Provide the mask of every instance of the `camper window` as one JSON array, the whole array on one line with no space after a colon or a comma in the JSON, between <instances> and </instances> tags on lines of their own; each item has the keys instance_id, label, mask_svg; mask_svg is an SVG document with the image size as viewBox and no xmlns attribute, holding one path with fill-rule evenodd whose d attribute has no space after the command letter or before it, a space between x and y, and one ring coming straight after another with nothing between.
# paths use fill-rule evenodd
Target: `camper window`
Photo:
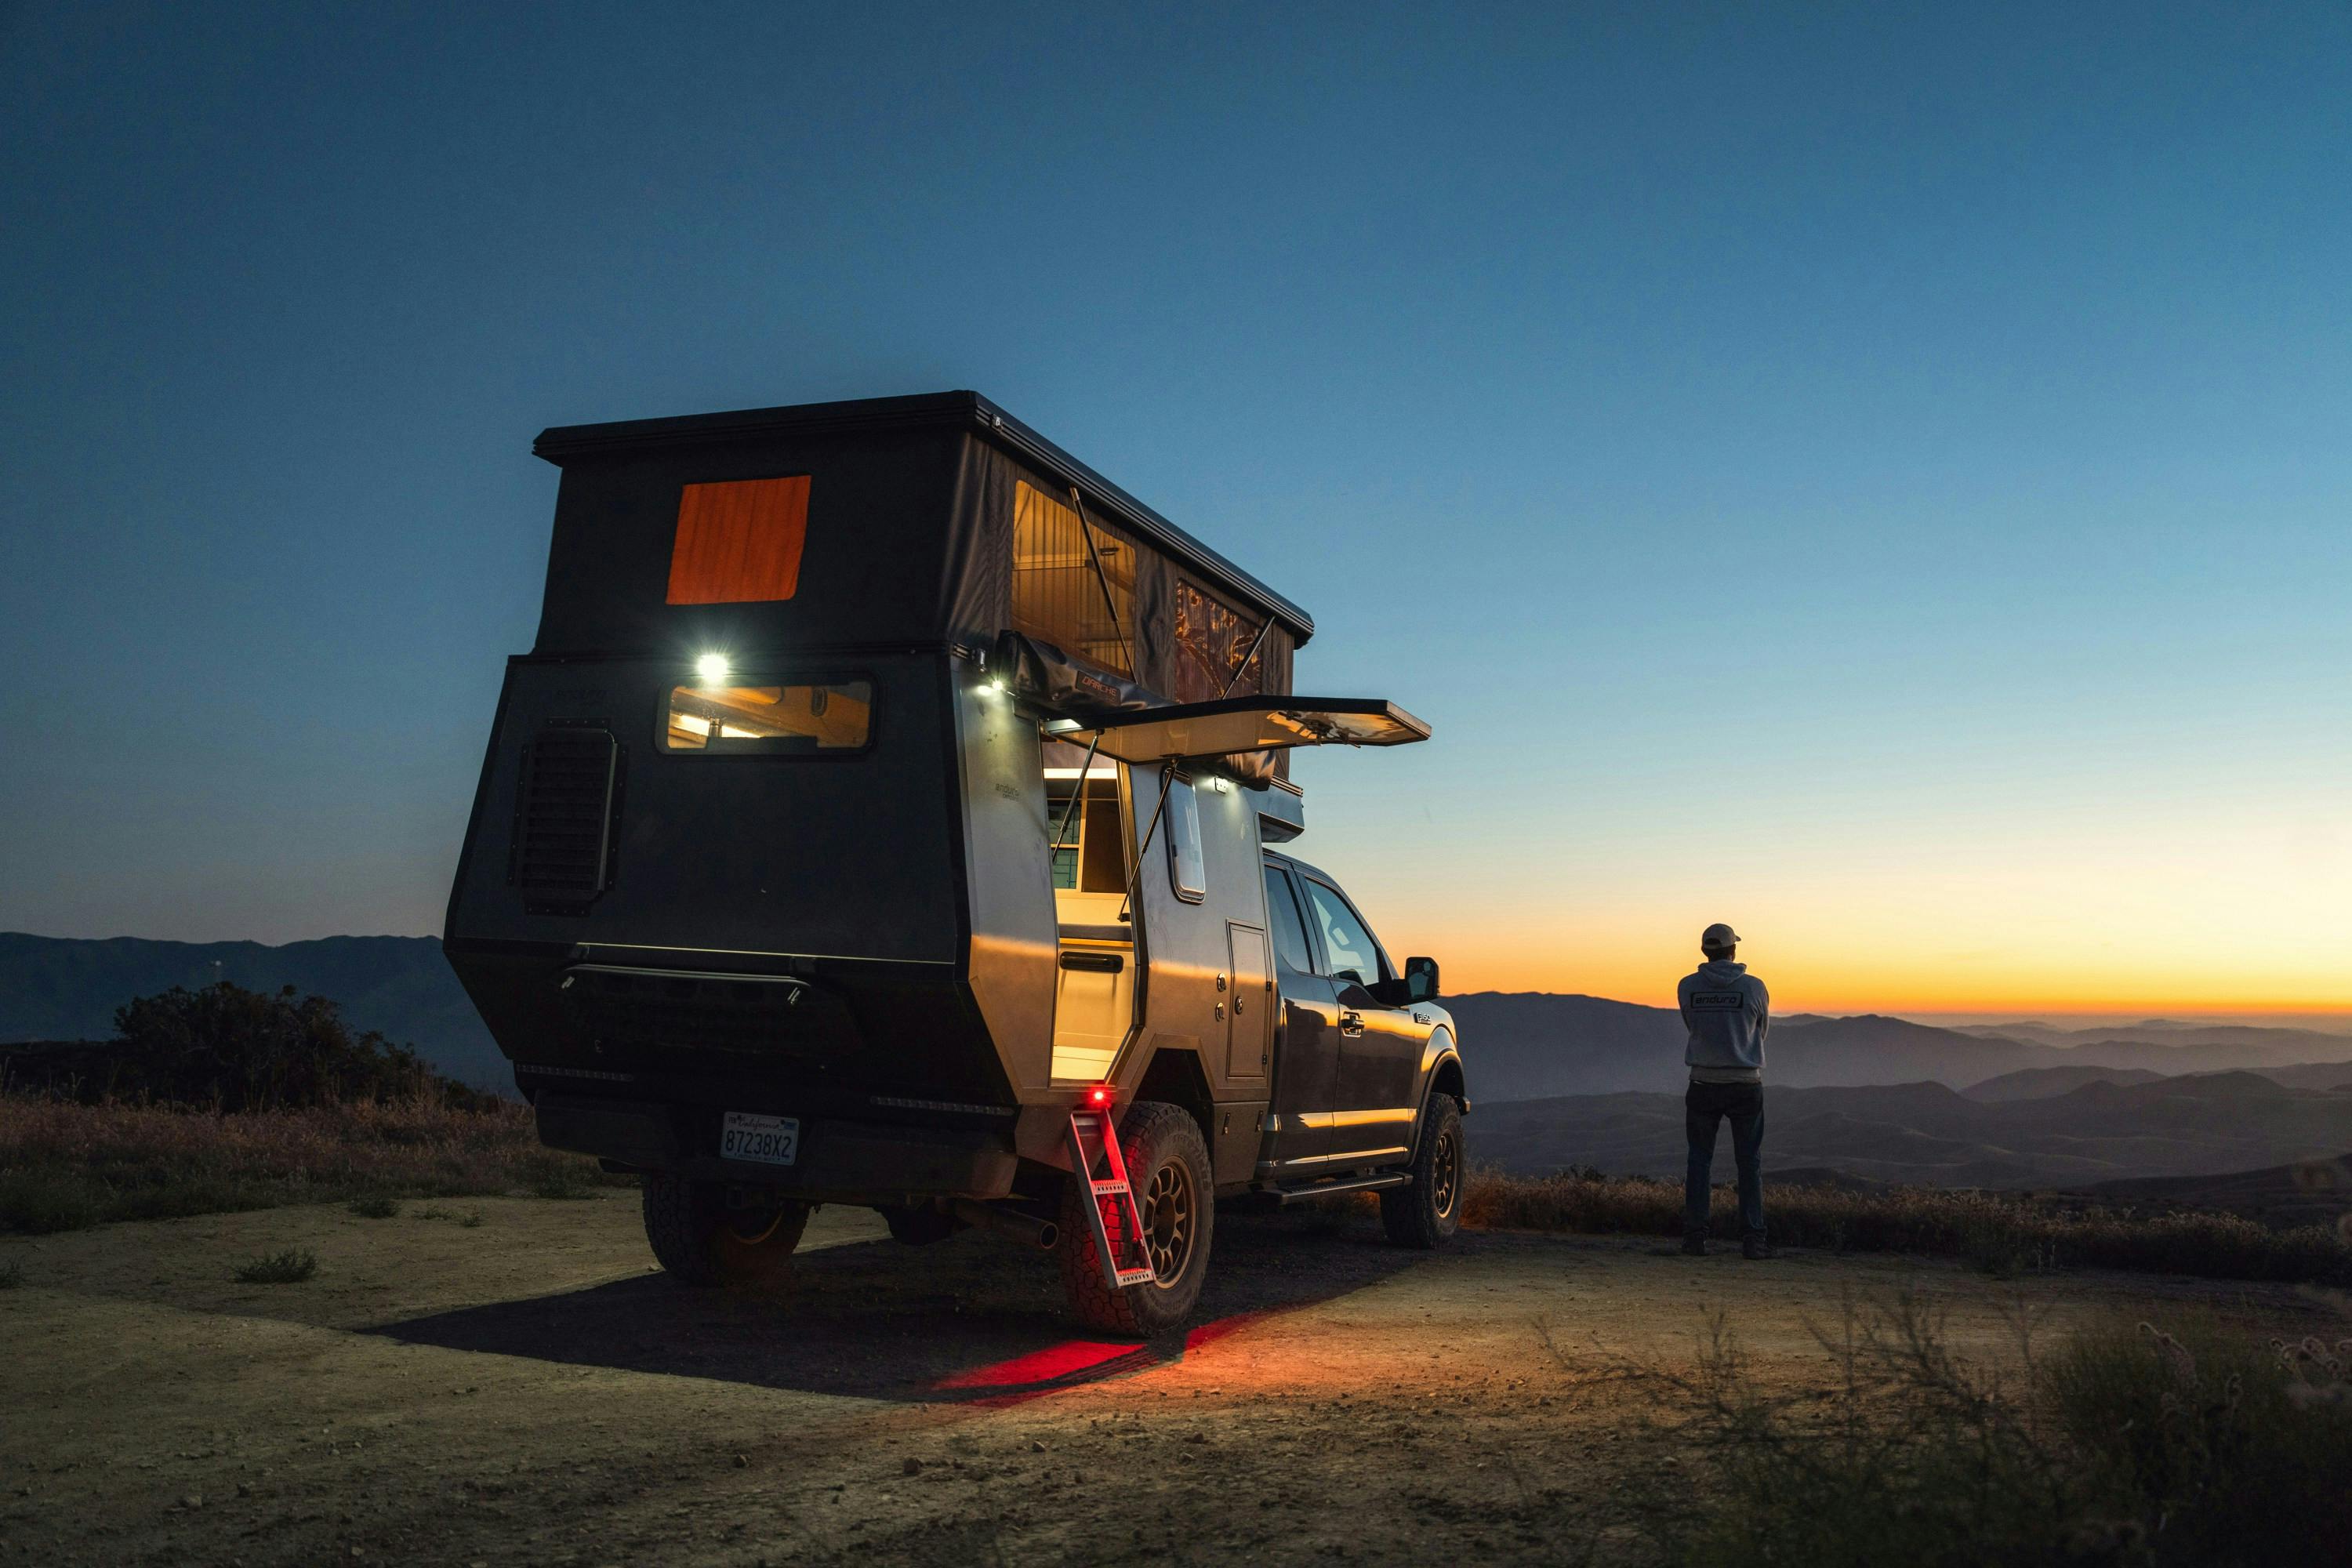
<instances>
[{"instance_id":1,"label":"camper window","mask_svg":"<svg viewBox=\"0 0 2352 1568\"><path fill-rule=\"evenodd\" d=\"M811 752L855 751L867 744L871 727L872 683L864 679L765 686L677 686L670 693L662 744L667 751L728 753Z\"/></svg>"},{"instance_id":2,"label":"camper window","mask_svg":"<svg viewBox=\"0 0 2352 1568\"><path fill-rule=\"evenodd\" d=\"M1210 701L1231 696L1258 695L1264 690L1263 622L1243 616L1213 599L1189 582L1179 579L1173 597L1175 659L1172 698L1178 703Z\"/></svg>"},{"instance_id":3,"label":"camper window","mask_svg":"<svg viewBox=\"0 0 2352 1568\"><path fill-rule=\"evenodd\" d=\"M1165 816L1171 887L1177 897L1188 902L1201 903L1206 893L1205 867L1196 799L1191 780L1177 776L1172 782L1166 801Z\"/></svg>"},{"instance_id":4,"label":"camper window","mask_svg":"<svg viewBox=\"0 0 2352 1568\"><path fill-rule=\"evenodd\" d=\"M1129 650L1135 629L1133 604L1138 557L1133 544L1043 491L1018 481L1014 506L1014 553L1010 616L1013 628L1113 673L1134 678Z\"/></svg>"}]
</instances>

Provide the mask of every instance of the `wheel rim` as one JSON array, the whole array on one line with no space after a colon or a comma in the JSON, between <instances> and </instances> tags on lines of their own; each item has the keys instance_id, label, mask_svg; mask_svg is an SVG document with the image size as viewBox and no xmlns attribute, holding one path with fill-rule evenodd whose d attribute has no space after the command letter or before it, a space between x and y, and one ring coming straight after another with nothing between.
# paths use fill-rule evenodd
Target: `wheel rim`
<instances>
[{"instance_id":1,"label":"wheel rim","mask_svg":"<svg viewBox=\"0 0 2352 1568\"><path fill-rule=\"evenodd\" d=\"M1432 1180L1432 1196L1434 1213L1441 1218L1451 1215L1458 1192L1459 1152L1454 1131L1449 1128L1439 1134L1433 1163Z\"/></svg>"},{"instance_id":2,"label":"wheel rim","mask_svg":"<svg viewBox=\"0 0 2352 1568\"><path fill-rule=\"evenodd\" d=\"M1190 1173L1181 1163L1171 1162L1155 1170L1141 1205L1144 1247L1159 1286L1167 1287L1181 1278L1189 1261L1197 1227L1197 1205Z\"/></svg>"}]
</instances>

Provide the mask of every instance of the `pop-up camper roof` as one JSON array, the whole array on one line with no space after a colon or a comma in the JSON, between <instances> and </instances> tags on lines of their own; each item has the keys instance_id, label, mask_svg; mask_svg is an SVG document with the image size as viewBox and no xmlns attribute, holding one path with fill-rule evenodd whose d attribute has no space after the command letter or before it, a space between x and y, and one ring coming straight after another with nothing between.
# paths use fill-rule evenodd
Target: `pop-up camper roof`
<instances>
[{"instance_id":1,"label":"pop-up camper roof","mask_svg":"<svg viewBox=\"0 0 2352 1568\"><path fill-rule=\"evenodd\" d=\"M562 469L538 654L693 654L711 648L767 656L947 645L984 650L1002 631L1015 631L1179 704L1290 692L1292 653L1314 630L1306 611L973 392L959 392L546 429L533 450Z\"/></svg>"}]
</instances>

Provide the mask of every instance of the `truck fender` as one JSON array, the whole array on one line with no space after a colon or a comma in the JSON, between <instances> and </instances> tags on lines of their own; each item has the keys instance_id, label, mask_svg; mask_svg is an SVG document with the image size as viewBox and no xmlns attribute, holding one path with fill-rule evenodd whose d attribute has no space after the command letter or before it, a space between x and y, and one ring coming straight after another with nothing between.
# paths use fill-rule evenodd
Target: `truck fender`
<instances>
[{"instance_id":1,"label":"truck fender","mask_svg":"<svg viewBox=\"0 0 2352 1568\"><path fill-rule=\"evenodd\" d=\"M1421 1091L1416 1105L1416 1123L1421 1107L1425 1106L1429 1096L1435 1091L1449 1094L1456 1100L1465 1117L1470 1109L1464 1069L1449 1029L1442 1025L1433 1030L1424 1047L1418 1079Z\"/></svg>"}]
</instances>

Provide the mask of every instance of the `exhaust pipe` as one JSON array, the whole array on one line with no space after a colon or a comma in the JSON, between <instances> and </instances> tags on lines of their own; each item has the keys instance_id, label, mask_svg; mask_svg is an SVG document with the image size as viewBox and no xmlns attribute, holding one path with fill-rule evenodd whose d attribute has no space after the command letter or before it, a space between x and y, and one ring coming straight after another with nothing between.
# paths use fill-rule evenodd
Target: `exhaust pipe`
<instances>
[{"instance_id":1,"label":"exhaust pipe","mask_svg":"<svg viewBox=\"0 0 2352 1568\"><path fill-rule=\"evenodd\" d=\"M957 1217L975 1227L992 1231L1013 1241L1045 1250L1053 1249L1058 1239L1058 1226L1053 1221L1043 1219L1014 1208L959 1198L952 1201L952 1211Z\"/></svg>"}]
</instances>

